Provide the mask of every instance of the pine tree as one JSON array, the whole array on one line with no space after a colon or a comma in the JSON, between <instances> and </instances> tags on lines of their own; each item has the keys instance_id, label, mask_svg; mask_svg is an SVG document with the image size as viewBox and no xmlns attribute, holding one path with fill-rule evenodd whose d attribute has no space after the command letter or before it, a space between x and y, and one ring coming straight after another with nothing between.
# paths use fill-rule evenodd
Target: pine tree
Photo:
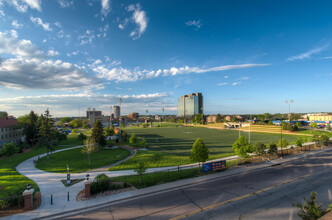
<instances>
[{"instance_id":1,"label":"pine tree","mask_svg":"<svg viewBox=\"0 0 332 220\"><path fill-rule=\"evenodd\" d=\"M99 146L103 146L106 145L105 137L103 133L103 127L102 123L98 120L97 119L94 125L94 128L92 130L92 136L91 134L92 141L97 147L98 150L99 148Z\"/></svg>"}]
</instances>

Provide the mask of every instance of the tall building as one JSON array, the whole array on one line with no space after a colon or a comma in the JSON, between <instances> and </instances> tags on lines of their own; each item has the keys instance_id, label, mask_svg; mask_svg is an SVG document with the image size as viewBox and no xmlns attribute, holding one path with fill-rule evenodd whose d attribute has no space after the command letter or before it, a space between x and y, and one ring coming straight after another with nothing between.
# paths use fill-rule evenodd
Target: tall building
<instances>
[{"instance_id":1,"label":"tall building","mask_svg":"<svg viewBox=\"0 0 332 220\"><path fill-rule=\"evenodd\" d=\"M120 112L120 107L118 106L114 106L113 109L114 117L115 119L119 119L121 115Z\"/></svg>"},{"instance_id":2,"label":"tall building","mask_svg":"<svg viewBox=\"0 0 332 220\"><path fill-rule=\"evenodd\" d=\"M192 94L181 96L182 97L178 99L178 116L180 117L193 116L197 114L203 114L203 97L201 93L190 93Z\"/></svg>"},{"instance_id":3,"label":"tall building","mask_svg":"<svg viewBox=\"0 0 332 220\"><path fill-rule=\"evenodd\" d=\"M89 106L86 113L87 113L87 118L89 119L90 127L92 128L94 125L97 119L98 120L99 120L101 123L103 119L102 112L103 111L96 111L94 107L91 111L91 109Z\"/></svg>"}]
</instances>

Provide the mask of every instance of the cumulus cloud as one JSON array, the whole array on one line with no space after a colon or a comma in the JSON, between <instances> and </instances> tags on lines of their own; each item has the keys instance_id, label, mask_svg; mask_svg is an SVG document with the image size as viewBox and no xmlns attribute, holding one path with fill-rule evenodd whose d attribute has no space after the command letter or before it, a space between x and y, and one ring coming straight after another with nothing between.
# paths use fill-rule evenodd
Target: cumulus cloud
<instances>
[{"instance_id":1,"label":"cumulus cloud","mask_svg":"<svg viewBox=\"0 0 332 220\"><path fill-rule=\"evenodd\" d=\"M109 0L101 0L102 9L101 11L102 15L106 17L109 12L110 12L111 8L110 9L110 4Z\"/></svg>"},{"instance_id":2,"label":"cumulus cloud","mask_svg":"<svg viewBox=\"0 0 332 220\"><path fill-rule=\"evenodd\" d=\"M19 24L17 20L13 20L12 22L12 26L15 28L19 28L23 26L22 24Z\"/></svg>"},{"instance_id":3,"label":"cumulus cloud","mask_svg":"<svg viewBox=\"0 0 332 220\"><path fill-rule=\"evenodd\" d=\"M311 57L313 55L319 53L328 47L330 45L324 45L324 46L316 48L313 49L305 52L298 55L287 58L287 61L291 61L298 60L307 59Z\"/></svg>"},{"instance_id":4,"label":"cumulus cloud","mask_svg":"<svg viewBox=\"0 0 332 220\"><path fill-rule=\"evenodd\" d=\"M10 88L27 89L73 89L71 90L93 88L97 89L102 87L99 79L89 76L85 68L59 60L54 61L45 59L46 57L44 53L38 47L28 40L19 40L7 33L0 33L0 53L9 54L16 57L13 58L2 60L0 67L0 84ZM53 50L48 51L48 55L54 55L58 53Z\"/></svg>"},{"instance_id":5,"label":"cumulus cloud","mask_svg":"<svg viewBox=\"0 0 332 220\"><path fill-rule=\"evenodd\" d=\"M115 80L116 82L127 81L135 81L144 79L148 79L155 78L161 76L173 76L182 74L199 73L203 73L221 71L229 70L234 69L240 69L245 68L260 67L270 65L268 64L243 64L239 65L228 65L209 68L205 69L197 67L187 67L189 66L178 68L173 67L169 69L149 70L138 70L140 69L129 70L121 67L108 69L105 65L101 65L93 67L93 72L97 73L97 77L109 80Z\"/></svg>"},{"instance_id":6,"label":"cumulus cloud","mask_svg":"<svg viewBox=\"0 0 332 220\"><path fill-rule=\"evenodd\" d=\"M19 37L18 36L18 35L17 31L13 30L10 31L12 37L15 38Z\"/></svg>"},{"instance_id":7,"label":"cumulus cloud","mask_svg":"<svg viewBox=\"0 0 332 220\"><path fill-rule=\"evenodd\" d=\"M29 6L32 9L37 9L35 10L41 11L41 0L5 0L8 4L12 6L18 11L23 13L28 11Z\"/></svg>"},{"instance_id":8,"label":"cumulus cloud","mask_svg":"<svg viewBox=\"0 0 332 220\"><path fill-rule=\"evenodd\" d=\"M137 39L141 37L141 36L146 30L148 23L148 19L146 15L146 12L142 10L140 5L139 3L135 5L133 4L128 6L127 10L130 12L133 12L131 19L137 25L136 29L131 32L130 35L132 38L133 39ZM121 29L120 25L119 28Z\"/></svg>"},{"instance_id":9,"label":"cumulus cloud","mask_svg":"<svg viewBox=\"0 0 332 220\"><path fill-rule=\"evenodd\" d=\"M48 50L48 51L47 55L50 56L55 56L59 55L59 52L52 49Z\"/></svg>"},{"instance_id":10,"label":"cumulus cloud","mask_svg":"<svg viewBox=\"0 0 332 220\"><path fill-rule=\"evenodd\" d=\"M192 21L188 21L184 23L188 26L192 26L195 27L196 30L200 29L203 25L201 22L201 20L190 20Z\"/></svg>"},{"instance_id":11,"label":"cumulus cloud","mask_svg":"<svg viewBox=\"0 0 332 220\"><path fill-rule=\"evenodd\" d=\"M135 95L126 95L120 96L109 94L100 94L102 95L83 93L77 94L51 95L37 96L23 96L11 98L0 98L0 108L5 105L11 113L19 108L22 113L20 114L25 114L32 109L42 114L47 108L49 108L53 116L74 115L78 115L78 107L80 107L82 116L82 110L84 111L88 107L93 107L103 111L103 115L109 115L109 109L111 105L118 104L120 98L122 98L122 111L125 115L131 112L134 107L136 111L144 112L148 104L149 111L153 113L153 109L160 110L160 106L165 106L165 109L174 107L175 106L164 101L169 95L168 93L139 94Z\"/></svg>"},{"instance_id":12,"label":"cumulus cloud","mask_svg":"<svg viewBox=\"0 0 332 220\"><path fill-rule=\"evenodd\" d=\"M18 40L9 35L10 34L0 32L0 53L2 53L11 54L19 57L30 58L40 58L44 56L43 51L41 50L29 40Z\"/></svg>"},{"instance_id":13,"label":"cumulus cloud","mask_svg":"<svg viewBox=\"0 0 332 220\"><path fill-rule=\"evenodd\" d=\"M43 23L42 19L37 17L35 17L37 18L30 16L30 20L37 25L41 26L44 30L48 31L52 31L52 28L51 28L49 23Z\"/></svg>"},{"instance_id":14,"label":"cumulus cloud","mask_svg":"<svg viewBox=\"0 0 332 220\"><path fill-rule=\"evenodd\" d=\"M65 8L73 6L74 2L75 1L62 0L58 0L58 2L61 8Z\"/></svg>"}]
</instances>

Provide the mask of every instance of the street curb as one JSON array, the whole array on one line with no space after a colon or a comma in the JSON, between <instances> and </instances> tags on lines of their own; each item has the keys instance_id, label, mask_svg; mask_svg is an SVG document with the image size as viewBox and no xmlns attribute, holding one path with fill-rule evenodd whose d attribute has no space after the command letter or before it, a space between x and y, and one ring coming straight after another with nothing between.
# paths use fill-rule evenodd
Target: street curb
<instances>
[{"instance_id":1,"label":"street curb","mask_svg":"<svg viewBox=\"0 0 332 220\"><path fill-rule=\"evenodd\" d=\"M315 156L327 152L332 151L332 147L318 150L320 152L312 152L312 154L308 154L306 153L297 158L292 158L288 161L276 163L271 165L266 163L266 165L262 167L254 168L252 170L246 171L220 176L223 172L211 174L209 179L205 179L198 181L192 181L192 183L186 183L187 179L177 181L163 184L164 185L173 183L178 182L179 185L168 188L156 190L148 193L143 193L125 198L120 199L99 204L88 207L86 207L60 213L34 218L35 219L53 219L66 217L70 216L84 212L106 207L112 204L115 204L126 200L130 200L138 198L142 198L172 190L183 187L189 187L189 186L225 178L237 175L244 173L249 173L256 172L261 170L270 168L276 166L284 165L294 161L306 158L311 156ZM190 178L190 180L194 180L201 177L193 177L195 178ZM151 188L157 186L151 186L153 187L142 188L142 190ZM159 186L161 185L156 185Z\"/></svg>"}]
</instances>

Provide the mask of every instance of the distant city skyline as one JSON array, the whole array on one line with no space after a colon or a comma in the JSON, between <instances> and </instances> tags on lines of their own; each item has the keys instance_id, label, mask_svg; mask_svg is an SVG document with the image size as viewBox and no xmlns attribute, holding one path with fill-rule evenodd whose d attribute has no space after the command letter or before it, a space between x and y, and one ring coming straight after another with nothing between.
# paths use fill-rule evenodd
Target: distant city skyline
<instances>
[{"instance_id":1,"label":"distant city skyline","mask_svg":"<svg viewBox=\"0 0 332 220\"><path fill-rule=\"evenodd\" d=\"M288 113L288 105L284 100L295 100L291 105L291 112L332 112L330 88L332 77L332 1L322 1L318 4L314 1L269 1L259 0L209 1L177 0L163 1L147 0L143 1L85 0L78 1L60 0L19 0L15 1L1 0L0 8L0 110L15 116L26 114L31 110L41 114L48 108L53 116L80 116L89 105L104 112L110 112L110 106L119 105L119 99L122 99L121 114L126 115L134 111L144 115L147 108L149 114L177 114L177 100L181 95L196 92L202 93L204 97L204 114L229 114Z\"/></svg>"}]
</instances>

